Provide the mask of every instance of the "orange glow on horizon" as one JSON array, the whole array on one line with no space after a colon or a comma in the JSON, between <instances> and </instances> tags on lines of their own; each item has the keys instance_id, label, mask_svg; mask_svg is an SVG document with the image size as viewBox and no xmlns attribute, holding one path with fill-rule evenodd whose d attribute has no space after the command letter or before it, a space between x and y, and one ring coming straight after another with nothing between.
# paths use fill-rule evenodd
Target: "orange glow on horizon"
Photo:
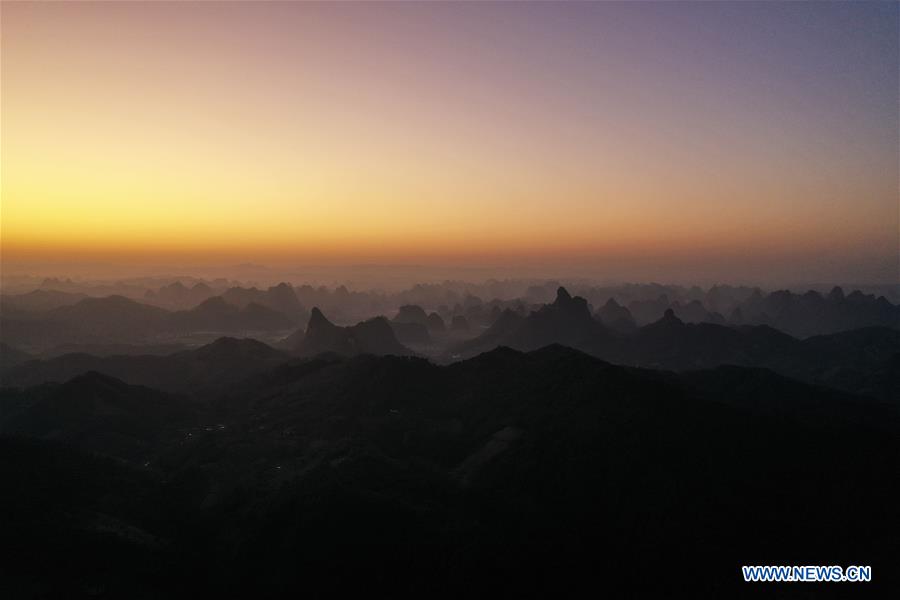
<instances>
[{"instance_id":1,"label":"orange glow on horizon","mask_svg":"<svg viewBox=\"0 0 900 600\"><path fill-rule=\"evenodd\" d=\"M782 71L748 63L746 76L731 76L710 58L694 59L709 48L683 46L678 70L655 49L661 27L625 7L565 7L564 12L623 10L628 36L609 26L603 17L583 39L554 30L560 23L497 6L3 3L2 261L11 264L47 260L478 263L485 260L508 264L615 257L618 261L677 258L702 263L709 255L833 261L842 254L867 252L883 261L897 255L896 108L848 112L866 100L848 85L824 95L814 72L800 88L789 61ZM507 28L491 30L499 13Z\"/></svg>"}]
</instances>

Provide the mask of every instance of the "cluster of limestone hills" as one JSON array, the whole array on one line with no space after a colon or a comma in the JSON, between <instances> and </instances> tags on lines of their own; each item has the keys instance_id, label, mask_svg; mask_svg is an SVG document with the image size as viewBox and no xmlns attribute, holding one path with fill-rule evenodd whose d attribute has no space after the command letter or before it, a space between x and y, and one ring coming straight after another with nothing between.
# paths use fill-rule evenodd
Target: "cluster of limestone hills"
<instances>
[{"instance_id":1,"label":"cluster of limestone hills","mask_svg":"<svg viewBox=\"0 0 900 600\"><path fill-rule=\"evenodd\" d=\"M315 306L338 323L349 324L379 315L395 315L389 322L400 342L436 354L467 337L475 337L508 310L523 318L543 306L528 295L486 300L438 286L434 289L418 286L400 293L351 292L342 286L332 289L282 283L265 289L239 286L214 288L201 281L189 287L177 281L139 297L85 295L78 287L66 291L43 287L23 294L0 294L0 320L4 342L16 348L44 352L53 347L76 344L125 343L149 345L170 338L198 333L263 337L271 341L284 332L304 326L310 318L309 307ZM661 319L668 310L687 324L709 323L719 325L766 325L800 338L874 326L900 328L900 308L883 297L855 290L847 295L838 286L825 295L814 290L799 294L783 290L765 294L758 289L715 286L709 290L644 284L606 288L579 287L579 295L587 299L590 312L609 329L627 334ZM532 296L546 296L546 287Z\"/></svg>"},{"instance_id":2,"label":"cluster of limestone hills","mask_svg":"<svg viewBox=\"0 0 900 600\"><path fill-rule=\"evenodd\" d=\"M615 364L680 371L730 365L770 369L789 377L882 398L900 397L900 330L884 327L868 327L832 334L798 339L766 325L726 325L682 322L670 308L659 321L640 327L617 328L613 310L608 304L594 315L583 298L573 297L561 286L554 301L526 314L508 309L500 313L492 325L475 336L460 340L448 339L446 346L428 357L441 364L471 357L501 347L529 352L552 344L570 347ZM121 376L128 382L148 384L169 379L187 381L184 364L205 353L215 359L225 349L242 349L242 360L278 361L293 357L311 357L323 354L354 356L361 354L411 356L420 354L400 341L396 323L379 316L348 327L332 324L318 308L312 308L308 322L274 347L255 341L222 340L204 348L156 356L138 355L95 356L85 353L70 353L43 360L27 360L31 357L5 348L2 380L17 385L49 380L61 381L89 369ZM422 322L410 316L414 309L401 310L401 321L417 325L434 319L422 311ZM144 371L148 377L132 378ZM613 313L609 323L602 317ZM208 372L219 378L217 369ZM247 311L231 307L228 311Z\"/></svg>"},{"instance_id":3,"label":"cluster of limestone hills","mask_svg":"<svg viewBox=\"0 0 900 600\"><path fill-rule=\"evenodd\" d=\"M732 365L768 368L786 375L847 389L860 390L884 398L900 396L900 331L884 327L870 327L828 335L798 339L765 325L728 326L709 323L683 323L670 308L659 321L626 331L609 326L602 320L603 310L592 316L586 301L559 288L556 300L527 315L505 309L488 329L476 337L450 346L442 358L450 361L474 356L501 346L523 351L529 351L556 344L574 348L613 363L678 371ZM314 310L305 332L299 331L288 339L285 347L303 356L330 353L340 354L413 355L413 351L400 344L390 323L385 318L375 318L351 327L339 327L330 323L318 309Z\"/></svg>"}]
</instances>

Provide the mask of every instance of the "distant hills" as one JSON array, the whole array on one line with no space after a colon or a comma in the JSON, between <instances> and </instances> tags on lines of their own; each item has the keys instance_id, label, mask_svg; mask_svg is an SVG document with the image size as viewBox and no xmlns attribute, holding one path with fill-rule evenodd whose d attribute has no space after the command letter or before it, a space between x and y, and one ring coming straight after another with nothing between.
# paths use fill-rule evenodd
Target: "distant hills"
<instances>
[{"instance_id":1,"label":"distant hills","mask_svg":"<svg viewBox=\"0 0 900 600\"><path fill-rule=\"evenodd\" d=\"M486 332L474 339L463 343L451 351L465 355L471 355L486 351L498 346L504 346L527 351L532 350L551 344L560 344L578 348L584 348L607 336L607 331L601 322L592 317L586 301L580 297L571 297L564 287L559 287L555 301L524 317L508 309L502 313Z\"/></svg>"},{"instance_id":2,"label":"distant hills","mask_svg":"<svg viewBox=\"0 0 900 600\"><path fill-rule=\"evenodd\" d=\"M542 307L539 297L553 304L557 288L548 283L527 287L510 282L479 285L448 282L438 285L419 285L401 292L351 291L343 286L331 288L303 285L296 288L285 282L266 288L222 280L204 281L186 277L153 288L143 281L82 284L66 280L46 279L38 290L0 296L0 319L6 344L36 354L57 346L82 343L87 345L173 343L164 336L192 336L200 328L222 335L266 333L301 327L309 320L308 307L316 306L341 326L382 315L395 316L390 321L400 341L419 346L436 355L447 344L485 332L507 310L523 318ZM591 311L610 331L628 332L661 319L667 309L687 324L710 323L722 325L766 325L800 338L868 327L900 328L900 307L881 295L833 288L830 292L807 291L802 294L784 290L768 293L749 287L715 286L708 289L654 284L626 284L610 287L577 285L574 296L585 298ZM292 323L284 328L284 319L253 317L248 325L233 317L223 317L222 322L201 318L195 326L187 315L176 316L177 327L139 307L125 306L122 299L174 313L190 311L216 296L240 310L252 304L281 314ZM868 288L895 298L897 292L884 286ZM67 308L86 301L83 314ZM473 291L506 295L495 297L474 295Z\"/></svg>"},{"instance_id":3,"label":"distant hills","mask_svg":"<svg viewBox=\"0 0 900 600\"><path fill-rule=\"evenodd\" d=\"M768 326L729 326L710 323L688 324L677 317L673 309L668 309L660 320L642 327L631 327L621 306L607 304L602 311L617 325L614 331L592 316L584 299L570 296L564 288L559 288L556 301L523 318L508 310L484 333L451 349L450 354L467 357L501 346L527 351L554 344L570 346L614 363L654 368L681 370L709 368L728 364L769 368L789 376L852 390L870 373L887 370L900 352L900 330L883 327L872 327L799 340ZM892 383L871 392L885 398L894 390Z\"/></svg>"},{"instance_id":4,"label":"distant hills","mask_svg":"<svg viewBox=\"0 0 900 600\"><path fill-rule=\"evenodd\" d=\"M595 316L599 321L615 331L626 333L632 333L637 327L636 321L630 311L625 307L618 304L614 298L609 298L605 304L597 311Z\"/></svg>"},{"instance_id":5,"label":"distant hills","mask_svg":"<svg viewBox=\"0 0 900 600\"><path fill-rule=\"evenodd\" d=\"M351 356L362 354L387 355L412 355L412 351L398 341L389 322L383 318L372 319L349 327L341 327L333 324L315 307L306 328L298 330L281 343L285 350L276 349L256 340L224 337L198 348L163 355L155 354L142 355L133 351L127 353L99 356L81 352L72 352L39 361L6 345L1 349L4 367L0 374L0 384L17 386L28 386L46 382L61 382L88 371L97 371L111 375L132 384L149 385L172 391L187 391L192 389L221 386L288 361L293 357L306 357L324 354ZM213 327L210 323L239 322L244 326L260 326L269 319L286 317L251 302L242 309L226 304L222 298L213 297L194 309L169 314L170 318L184 319L193 328ZM278 321L279 328L285 324Z\"/></svg>"},{"instance_id":6,"label":"distant hills","mask_svg":"<svg viewBox=\"0 0 900 600\"><path fill-rule=\"evenodd\" d=\"M7 370L0 379L3 385L25 387L48 382L63 382L85 372L96 371L122 380L130 384L148 386L175 392L205 393L211 389L219 389L256 373L270 369L289 360L290 355L252 339L223 338L200 348L164 355L130 355L96 356L80 353L72 353L44 360L25 361Z\"/></svg>"},{"instance_id":7,"label":"distant hills","mask_svg":"<svg viewBox=\"0 0 900 600\"><path fill-rule=\"evenodd\" d=\"M224 296L214 296L204 301L196 307L189 310L174 312L168 316L168 326L175 331L192 332L201 331L222 332L287 330L296 324L282 313L255 302L249 302L240 307L228 303Z\"/></svg>"},{"instance_id":8,"label":"distant hills","mask_svg":"<svg viewBox=\"0 0 900 600\"><path fill-rule=\"evenodd\" d=\"M352 356L360 354L388 355L392 354L399 355L411 354L410 350L403 346L398 340L389 322L384 317L378 317L347 327L340 327L330 322L318 308L313 308L305 332L289 338L292 350L300 356L312 356L325 353L333 353L346 356Z\"/></svg>"},{"instance_id":9,"label":"distant hills","mask_svg":"<svg viewBox=\"0 0 900 600\"><path fill-rule=\"evenodd\" d=\"M3 295L2 300L3 310L15 309L21 311L47 311L65 306L71 305L89 297L84 294L48 289L38 289L27 293L16 295Z\"/></svg>"},{"instance_id":10,"label":"distant hills","mask_svg":"<svg viewBox=\"0 0 900 600\"><path fill-rule=\"evenodd\" d=\"M167 308L182 309L192 308L216 294L207 283L199 282L190 287L186 286L180 281L176 281L170 284L160 287L157 291L147 290L144 295L144 301Z\"/></svg>"},{"instance_id":11,"label":"distant hills","mask_svg":"<svg viewBox=\"0 0 900 600\"><path fill-rule=\"evenodd\" d=\"M900 328L900 307L892 304L882 296L867 295L857 290L845 296L842 288L836 287L826 296L813 291L802 294L780 291L765 295L755 293L732 312L729 319L736 324L766 324L799 337L830 333L865 327L877 326Z\"/></svg>"},{"instance_id":12,"label":"distant hills","mask_svg":"<svg viewBox=\"0 0 900 600\"><path fill-rule=\"evenodd\" d=\"M586 300L559 287L554 301L529 312L507 308L490 317L490 325L479 329L465 328L461 314L454 318L448 331L440 316L415 305L403 306L392 321L379 316L351 326L336 326L314 307L306 324L278 344L296 357L329 353L348 356L363 354L386 355L413 355L410 346L445 361L474 356L501 346L528 351L555 344L572 347L613 363L679 371L733 365L768 368L794 378L887 398L899 388L893 367L900 352L900 328L868 327L799 339L770 326L686 322L670 307L659 320L639 327L628 309L611 298L594 314ZM148 354L164 354L163 347L150 341L161 335L172 339L201 332L245 335L249 332L285 332L297 327L288 316L248 298L281 298L292 292L290 286L276 286L263 293L252 289L231 293L241 297L242 307L227 302L224 296L212 296L192 309L172 312L121 297L87 298L42 312L4 316L3 372L11 376L12 367L23 362L23 354L13 342L24 339L41 344L49 354L53 348L66 348L74 353L69 357L60 356L42 367L31 366L35 373L44 370L73 377L78 372L49 365L73 364L90 371L94 358L83 358L95 350L99 354L140 354L139 344L148 344ZM843 296L837 291L824 302L869 304L862 295ZM21 381L39 381L19 370ZM152 384L154 378L131 380L125 381ZM791 305L795 301L784 295L781 302ZM820 302L807 294L803 302Z\"/></svg>"},{"instance_id":13,"label":"distant hills","mask_svg":"<svg viewBox=\"0 0 900 600\"><path fill-rule=\"evenodd\" d=\"M223 293L222 298L228 303L243 308L251 304L257 304L284 315L288 317L294 325L305 323L309 317L310 313L300 302L292 286L286 283L282 283L264 290L260 290L254 287L250 288L233 287Z\"/></svg>"},{"instance_id":14,"label":"distant hills","mask_svg":"<svg viewBox=\"0 0 900 600\"><path fill-rule=\"evenodd\" d=\"M4 342L15 347L33 347L45 351L57 346L76 344L150 344L169 343L178 336L199 333L238 334L252 332L274 332L290 330L298 323L287 315L263 304L251 301L239 306L230 304L221 296L211 296L191 309L171 311L116 295L99 298L83 298L46 310L20 310L21 303L13 299L11 311L4 308L0 316ZM302 311L294 316L302 316Z\"/></svg>"},{"instance_id":15,"label":"distant hills","mask_svg":"<svg viewBox=\"0 0 900 600\"><path fill-rule=\"evenodd\" d=\"M101 339L130 339L147 336L168 329L170 325L168 312L162 309L137 302L122 296L109 296L102 298L86 298L74 304L60 307L50 311L43 317L52 322L62 323L75 328L90 336Z\"/></svg>"},{"instance_id":16,"label":"distant hills","mask_svg":"<svg viewBox=\"0 0 900 600\"><path fill-rule=\"evenodd\" d=\"M659 319L666 310L672 310L680 319L690 323L708 323L738 325L767 325L800 338L866 327L887 327L900 329L900 307L889 302L885 297L865 294L857 290L846 296L840 287L835 287L827 294L811 291L799 294L784 290L763 294L758 288L738 300L733 298L731 302L717 301L715 296L706 300L729 311L724 314L695 299L687 302L671 301L663 294L655 299L633 301L627 304L627 311L638 324L645 324ZM624 319L629 318L619 310Z\"/></svg>"}]
</instances>

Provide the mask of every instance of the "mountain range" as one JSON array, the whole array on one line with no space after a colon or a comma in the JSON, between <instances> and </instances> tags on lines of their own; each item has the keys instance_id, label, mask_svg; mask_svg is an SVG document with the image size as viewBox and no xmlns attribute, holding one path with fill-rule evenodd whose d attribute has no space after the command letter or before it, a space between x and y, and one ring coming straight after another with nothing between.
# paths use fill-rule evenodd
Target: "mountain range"
<instances>
[{"instance_id":1,"label":"mountain range","mask_svg":"<svg viewBox=\"0 0 900 600\"><path fill-rule=\"evenodd\" d=\"M332 353L347 356L362 354L384 355L393 354L400 355L411 354L410 350L400 344L389 322L383 317L378 317L364 321L352 326L344 327L335 325L328 320L318 308L313 308L305 331L299 331L288 338L284 343L300 356L313 356L325 353Z\"/></svg>"},{"instance_id":2,"label":"mountain range","mask_svg":"<svg viewBox=\"0 0 900 600\"><path fill-rule=\"evenodd\" d=\"M11 346L32 348L42 353L56 346L78 344L149 344L170 343L176 336L207 332L225 334L285 331L296 327L296 322L285 314L253 301L240 306L229 304L222 296L212 296L191 309L171 311L120 296L109 296L100 298L89 297L47 310L18 311L14 302L11 312L5 306L0 318L4 341Z\"/></svg>"},{"instance_id":3,"label":"mountain range","mask_svg":"<svg viewBox=\"0 0 900 600\"><path fill-rule=\"evenodd\" d=\"M673 309L668 309L660 320L638 328L622 327L623 313L618 306L606 305L603 310L617 327L606 327L604 322L592 316L584 299L572 296L561 286L554 301L524 318L508 310L487 330L476 338L460 343L449 351L452 356L473 356L499 346L527 351L553 344L570 346L614 363L662 369L686 370L728 365L763 367L806 381L820 383L854 391L875 372L886 373L867 391L883 398L896 398L898 376L889 375L900 353L900 330L883 327L872 327L813 337L800 340L768 326L729 326L710 323L688 324L677 317Z\"/></svg>"},{"instance_id":4,"label":"mountain range","mask_svg":"<svg viewBox=\"0 0 900 600\"><path fill-rule=\"evenodd\" d=\"M97 356L81 353L71 353L43 360L27 360L11 367L0 376L3 385L22 387L35 386L47 382L61 383L86 372L99 372L125 381L131 384L149 386L168 391L194 394L225 387L252 374L270 369L289 360L289 354L252 339L221 338L208 345L167 355L123 355Z\"/></svg>"}]
</instances>

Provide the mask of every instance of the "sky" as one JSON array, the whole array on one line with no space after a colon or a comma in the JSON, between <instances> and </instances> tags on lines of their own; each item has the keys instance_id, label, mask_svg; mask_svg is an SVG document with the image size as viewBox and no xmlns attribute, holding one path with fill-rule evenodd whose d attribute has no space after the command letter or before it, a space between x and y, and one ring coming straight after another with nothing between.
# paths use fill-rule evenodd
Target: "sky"
<instances>
[{"instance_id":1,"label":"sky","mask_svg":"<svg viewBox=\"0 0 900 600\"><path fill-rule=\"evenodd\" d=\"M340 265L365 264L487 266L512 274L526 268L637 280L808 281L898 282L898 211L900 24L898 3L302 3L245 2L3 3L0 12L0 214L2 265L9 270L44 264L106 263L170 265L239 263Z\"/></svg>"}]
</instances>

